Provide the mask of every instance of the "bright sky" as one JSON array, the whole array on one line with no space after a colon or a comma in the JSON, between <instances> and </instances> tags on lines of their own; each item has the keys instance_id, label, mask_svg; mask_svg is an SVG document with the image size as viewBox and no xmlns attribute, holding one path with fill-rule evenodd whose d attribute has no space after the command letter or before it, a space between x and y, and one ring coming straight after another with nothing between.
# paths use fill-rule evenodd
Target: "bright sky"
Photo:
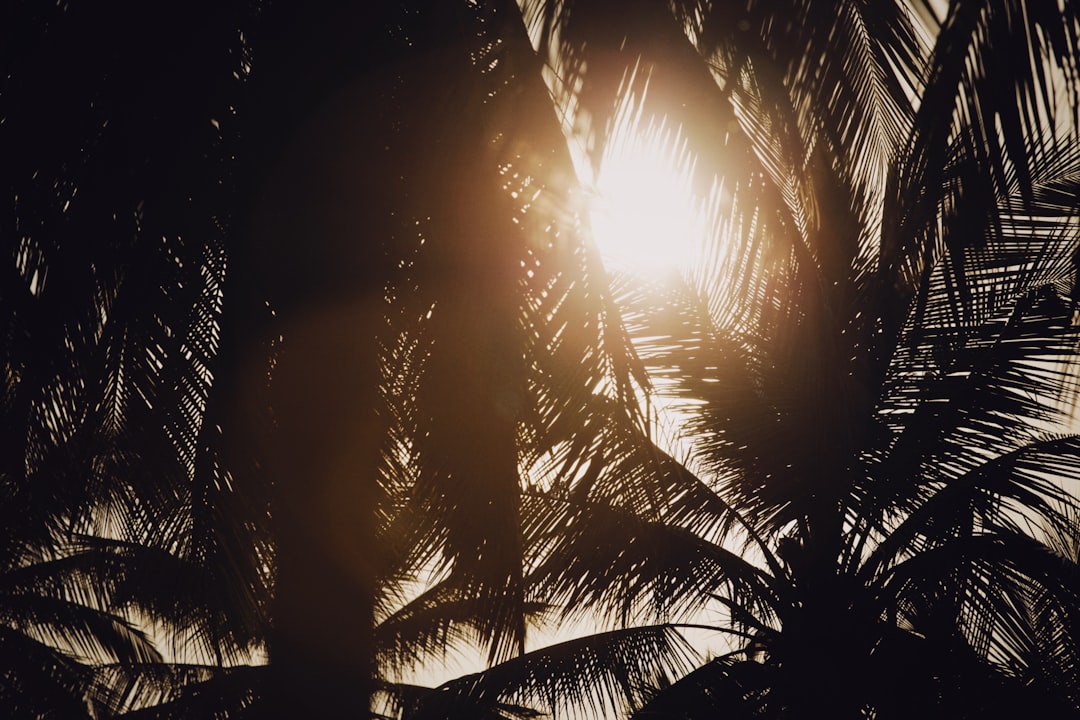
<instances>
[{"instance_id":1,"label":"bright sky","mask_svg":"<svg viewBox=\"0 0 1080 720\"><path fill-rule=\"evenodd\" d=\"M692 189L694 159L678 127L671 127L666 119L643 116L641 108L648 83L638 96L636 92L624 92L593 184L589 215L594 239L608 267L656 278L689 265L709 230L706 216ZM624 87L635 87L632 76Z\"/></svg>"}]
</instances>

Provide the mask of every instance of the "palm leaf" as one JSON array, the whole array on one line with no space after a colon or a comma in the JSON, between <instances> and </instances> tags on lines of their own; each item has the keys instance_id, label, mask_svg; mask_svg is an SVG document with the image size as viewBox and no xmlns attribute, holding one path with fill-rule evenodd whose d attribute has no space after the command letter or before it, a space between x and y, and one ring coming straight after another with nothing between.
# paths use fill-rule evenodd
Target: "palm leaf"
<instances>
[{"instance_id":1,"label":"palm leaf","mask_svg":"<svg viewBox=\"0 0 1080 720\"><path fill-rule=\"evenodd\" d=\"M553 714L572 708L584 709L599 716L605 713L640 706L644 693L658 673L678 677L688 669L692 656L686 643L672 625L636 627L600 633L568 641L530 652L475 675L466 676L443 685L422 702L414 720L426 717L462 717L472 717L479 707L488 711L499 703L508 702L547 710Z\"/></svg>"}]
</instances>

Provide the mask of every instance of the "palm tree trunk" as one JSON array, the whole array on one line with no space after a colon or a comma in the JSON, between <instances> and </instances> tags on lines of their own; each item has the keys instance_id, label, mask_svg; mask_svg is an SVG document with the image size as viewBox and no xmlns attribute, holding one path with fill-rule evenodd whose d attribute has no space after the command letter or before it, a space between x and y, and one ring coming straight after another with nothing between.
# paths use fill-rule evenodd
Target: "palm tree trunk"
<instances>
[{"instance_id":1,"label":"palm tree trunk","mask_svg":"<svg viewBox=\"0 0 1080 720\"><path fill-rule=\"evenodd\" d=\"M280 422L281 444L276 453L276 501L274 522L277 538L277 574L271 642L272 690L269 717L360 718L368 712L373 674L373 587L376 559L374 510L377 500L377 469L382 434L376 409L378 370L368 330L375 316L371 303L362 298L351 304L318 308L289 324L286 347L275 375L275 406Z\"/></svg>"},{"instance_id":2,"label":"palm tree trunk","mask_svg":"<svg viewBox=\"0 0 1080 720\"><path fill-rule=\"evenodd\" d=\"M274 488L272 509L276 551L270 640L270 679L260 716L267 718L359 718L369 716L374 675L373 612L376 568L375 527L381 430L378 410L379 371L375 340L385 278L380 241L390 234L386 227L392 161L382 154L389 126L380 99L395 74L380 70L379 19L385 3L333 1L276 5L270 13L255 54L250 111L255 119L247 151L251 174L245 247L234 266L253 275L254 294L270 298L277 321L268 341L282 340L272 371L271 403L277 424L266 455Z\"/></svg>"}]
</instances>

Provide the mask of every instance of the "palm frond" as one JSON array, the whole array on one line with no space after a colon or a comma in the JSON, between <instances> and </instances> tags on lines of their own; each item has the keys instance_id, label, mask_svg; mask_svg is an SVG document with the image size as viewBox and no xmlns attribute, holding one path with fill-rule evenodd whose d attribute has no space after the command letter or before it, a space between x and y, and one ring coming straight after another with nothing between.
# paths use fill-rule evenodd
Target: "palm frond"
<instances>
[{"instance_id":1,"label":"palm frond","mask_svg":"<svg viewBox=\"0 0 1080 720\"><path fill-rule=\"evenodd\" d=\"M713 659L681 678L657 688L647 703L631 716L635 720L648 720L673 717L701 717L717 714L733 718L749 718L758 717L762 708L768 707L768 688L771 669L759 663L746 660L744 651L740 651Z\"/></svg>"},{"instance_id":2,"label":"palm frond","mask_svg":"<svg viewBox=\"0 0 1080 720\"><path fill-rule=\"evenodd\" d=\"M157 663L108 665L95 668L95 674L111 696L111 709L121 717L143 720L195 720L199 718L241 718L258 716L268 674L266 665L226 667Z\"/></svg>"},{"instance_id":3,"label":"palm frond","mask_svg":"<svg viewBox=\"0 0 1080 720\"><path fill-rule=\"evenodd\" d=\"M106 707L107 694L96 690L91 668L68 657L61 652L3 624L0 624L0 676L4 682L0 700L0 706L11 716L39 717L54 714L65 717L89 719L95 717L93 706Z\"/></svg>"},{"instance_id":4,"label":"palm frond","mask_svg":"<svg viewBox=\"0 0 1080 720\"><path fill-rule=\"evenodd\" d=\"M50 646L58 648L85 662L117 661L132 662L151 662L160 660L161 656L145 633L123 618L113 614L64 600L34 595L10 595L5 598L1 612L5 623Z\"/></svg>"},{"instance_id":5,"label":"palm frond","mask_svg":"<svg viewBox=\"0 0 1080 720\"><path fill-rule=\"evenodd\" d=\"M378 654L377 661L381 673L387 677L393 676L400 671L416 669L421 663L440 658L444 659L456 649L469 645L482 645L485 641L485 624L482 620L482 607L466 588L462 586L452 577L431 585L413 599L385 617L379 619L375 629L375 640ZM545 603L525 602L525 616L530 625L539 625L550 608Z\"/></svg>"},{"instance_id":6,"label":"palm frond","mask_svg":"<svg viewBox=\"0 0 1080 720\"><path fill-rule=\"evenodd\" d=\"M755 604L754 611L767 618L781 593L769 576L738 554L682 528L659 520L649 520L604 503L543 497L535 499L561 527L544 541L544 554L529 575L531 592L556 601L570 612L583 612L587 608L599 607L626 622L643 614L656 617L679 616L704 608L719 588Z\"/></svg>"},{"instance_id":7,"label":"palm frond","mask_svg":"<svg viewBox=\"0 0 1080 720\"><path fill-rule=\"evenodd\" d=\"M601 718L607 713L639 707L656 676L679 677L689 669L694 659L689 647L672 625L635 627L599 633L532 651L478 674L466 676L443 685L422 702L414 720L427 717L472 717L477 708L491 708L507 702L545 710L551 714L583 710Z\"/></svg>"},{"instance_id":8,"label":"palm frond","mask_svg":"<svg viewBox=\"0 0 1080 720\"><path fill-rule=\"evenodd\" d=\"M976 525L990 529L1006 529L1011 532L1030 531L1032 526L1042 526L1048 531L1060 531L1069 525L1069 514L1061 510L1062 503L1070 503L1073 495L1068 488L1069 481L1080 476L1080 457L1077 437L1072 436L1046 438L994 458L941 485L922 499L915 509L896 525L883 532L883 540L865 561L860 572L870 578L911 552L918 552L922 543L932 546L958 528Z\"/></svg>"}]
</instances>

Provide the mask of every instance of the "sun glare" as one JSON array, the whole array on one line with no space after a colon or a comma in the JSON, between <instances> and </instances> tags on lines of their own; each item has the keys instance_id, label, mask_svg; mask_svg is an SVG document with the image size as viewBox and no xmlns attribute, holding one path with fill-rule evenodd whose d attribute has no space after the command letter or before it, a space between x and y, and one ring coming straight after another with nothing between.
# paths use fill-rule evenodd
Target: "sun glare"
<instances>
[{"instance_id":1,"label":"sun glare","mask_svg":"<svg viewBox=\"0 0 1080 720\"><path fill-rule=\"evenodd\" d=\"M694 159L678 129L667 126L666 121L653 119L643 125L640 110L634 111L634 98L628 97L623 103L604 152L594 185L594 196L589 214L594 239L606 264L612 268L648 275L666 274L684 268L692 262L707 230L707 221L692 188Z\"/></svg>"}]
</instances>

